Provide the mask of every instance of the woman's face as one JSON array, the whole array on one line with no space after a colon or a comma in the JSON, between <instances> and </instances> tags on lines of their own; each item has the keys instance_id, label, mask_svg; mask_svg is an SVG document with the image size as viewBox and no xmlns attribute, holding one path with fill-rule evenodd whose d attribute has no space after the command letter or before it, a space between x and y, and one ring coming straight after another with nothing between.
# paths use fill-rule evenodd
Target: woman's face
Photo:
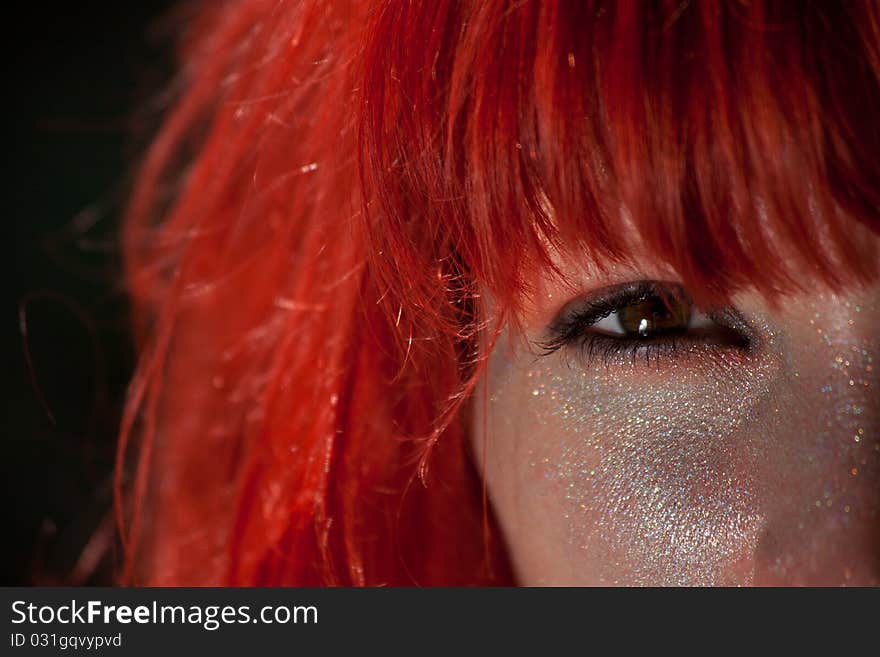
<instances>
[{"instance_id":1,"label":"woman's face","mask_svg":"<svg viewBox=\"0 0 880 657\"><path fill-rule=\"evenodd\" d=\"M620 271L600 275L581 275L578 290L547 284L524 316L525 338L503 334L490 356L487 401L475 404L474 449L521 584L737 585L742 584L877 585L880 579L880 439L878 435L878 287L842 296L817 292L788 296L772 307L755 294L734 298L735 313L702 314L688 307L673 285L626 286L636 280L675 280L659 272Z\"/></svg>"}]
</instances>

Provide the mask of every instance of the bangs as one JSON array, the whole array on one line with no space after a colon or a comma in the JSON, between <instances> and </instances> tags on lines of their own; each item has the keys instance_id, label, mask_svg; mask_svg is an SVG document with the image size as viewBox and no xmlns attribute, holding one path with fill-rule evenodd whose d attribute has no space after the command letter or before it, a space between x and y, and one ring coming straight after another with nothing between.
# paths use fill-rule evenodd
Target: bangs
<instances>
[{"instance_id":1,"label":"bangs","mask_svg":"<svg viewBox=\"0 0 880 657\"><path fill-rule=\"evenodd\" d=\"M753 288L770 298L820 282L836 289L877 276L876 239L880 201L879 13L873 3L676 2L473 3L467 7L443 1L429 8L394 2L378 15L365 57L364 120L361 129L363 187L379 201L372 213L382 244L400 257L380 266L389 285L403 284L401 273L422 270L426 253L442 278L458 280L462 268L508 304L529 293L535 273L553 269L552 252L561 250L600 268L616 263L633 264L634 252L673 269L697 300L721 302L740 289Z\"/></svg>"}]
</instances>

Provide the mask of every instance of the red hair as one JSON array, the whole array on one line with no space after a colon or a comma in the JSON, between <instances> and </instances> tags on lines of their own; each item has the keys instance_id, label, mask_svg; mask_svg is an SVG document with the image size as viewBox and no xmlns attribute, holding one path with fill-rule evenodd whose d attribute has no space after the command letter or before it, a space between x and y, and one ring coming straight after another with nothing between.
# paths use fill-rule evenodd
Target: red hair
<instances>
[{"instance_id":1,"label":"red hair","mask_svg":"<svg viewBox=\"0 0 880 657\"><path fill-rule=\"evenodd\" d=\"M132 386L119 447L117 489L126 581L163 585L471 584L512 582L503 546L469 455L465 409L491 343L490 320L515 321L537 272L554 271L550 255L556 248L598 265L629 261L636 243L647 257L672 267L697 299L720 302L742 288L754 288L771 298L818 280L836 290L877 276L876 232L880 231L880 13L875 3L657 2L355 2L240 0L200 3L182 36L180 92L140 169L124 229L124 248L142 355ZM484 289L493 297L492 315L481 299Z\"/></svg>"}]
</instances>

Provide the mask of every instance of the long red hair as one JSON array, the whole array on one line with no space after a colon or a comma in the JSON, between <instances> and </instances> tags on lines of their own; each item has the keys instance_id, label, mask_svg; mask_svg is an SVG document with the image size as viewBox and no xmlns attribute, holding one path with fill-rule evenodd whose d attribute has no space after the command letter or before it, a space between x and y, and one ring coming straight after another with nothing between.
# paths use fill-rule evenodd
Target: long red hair
<instances>
[{"instance_id":1,"label":"long red hair","mask_svg":"<svg viewBox=\"0 0 880 657\"><path fill-rule=\"evenodd\" d=\"M515 322L537 272L552 271L551 252L558 248L599 265L630 260L633 247L672 267L698 300L719 301L748 286L774 297L817 280L838 289L878 275L874 235L880 230L880 11L875 3L682 2L678 0L594 2L235 0L200 3L181 33L179 93L140 168L123 230L126 267L141 353L118 446L117 507L125 558L122 580L164 585L475 584L512 582L500 536L468 452L466 410L499 322Z\"/></svg>"}]
</instances>

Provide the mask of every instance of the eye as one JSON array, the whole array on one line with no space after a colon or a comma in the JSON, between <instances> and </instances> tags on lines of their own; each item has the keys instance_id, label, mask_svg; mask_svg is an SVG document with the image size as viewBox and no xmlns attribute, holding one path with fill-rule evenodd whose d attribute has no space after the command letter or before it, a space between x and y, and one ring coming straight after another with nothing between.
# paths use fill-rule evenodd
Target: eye
<instances>
[{"instance_id":1,"label":"eye","mask_svg":"<svg viewBox=\"0 0 880 657\"><path fill-rule=\"evenodd\" d=\"M649 360L674 351L683 346L701 344L720 349L749 349L751 331L733 308L718 309L708 312L697 309L679 284L651 281L642 281L602 290L585 299L579 299L567 304L548 328L548 338L541 345L547 354L563 347L575 346L589 357L603 355L607 358L621 352L636 356L642 354Z\"/></svg>"}]
</instances>

